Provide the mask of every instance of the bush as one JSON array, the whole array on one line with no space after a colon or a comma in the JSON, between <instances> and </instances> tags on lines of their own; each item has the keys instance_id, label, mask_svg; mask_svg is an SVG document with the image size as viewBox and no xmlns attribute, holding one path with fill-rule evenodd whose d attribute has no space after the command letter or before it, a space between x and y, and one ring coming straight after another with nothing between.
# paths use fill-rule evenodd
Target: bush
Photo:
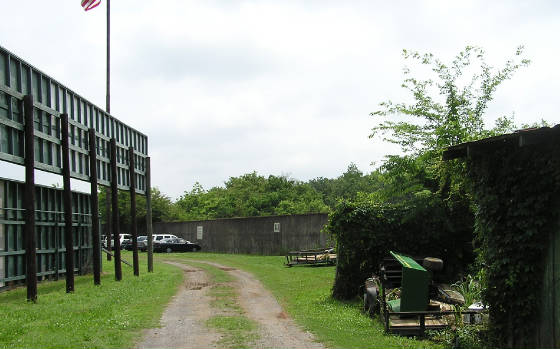
<instances>
[{"instance_id":1,"label":"bush","mask_svg":"<svg viewBox=\"0 0 560 349\"><path fill-rule=\"evenodd\" d=\"M459 274L473 261L472 240L472 216L467 205L449 200L445 203L437 194L423 193L406 202L380 205L369 202L352 203L341 201L330 215L327 230L336 238L338 258L335 281L333 288L333 297L340 299L350 299L358 295L359 288L367 277L378 270L379 264L392 250L415 256L431 256L443 258L445 266L443 274L448 281Z\"/></svg>"}]
</instances>

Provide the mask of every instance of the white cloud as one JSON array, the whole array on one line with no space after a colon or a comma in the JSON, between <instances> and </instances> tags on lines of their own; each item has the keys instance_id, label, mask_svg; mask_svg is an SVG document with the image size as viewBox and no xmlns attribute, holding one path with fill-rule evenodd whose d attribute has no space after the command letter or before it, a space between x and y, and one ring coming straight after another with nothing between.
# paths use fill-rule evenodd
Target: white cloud
<instances>
[{"instance_id":1,"label":"white cloud","mask_svg":"<svg viewBox=\"0 0 560 349\"><path fill-rule=\"evenodd\" d=\"M256 170L263 175L289 173L295 178L305 180L318 176L331 177L340 175L352 161L364 171L372 170L370 163L397 151L395 147L367 137L376 120L368 115L381 101L407 98L401 87L402 48L431 52L447 60L468 44L481 45L487 50L490 63L498 66L511 57L517 45L525 43L527 55L534 62L501 86L488 112L488 121L515 111L518 122L532 122L544 118L555 123L560 76L555 64L560 52L555 35L560 31L558 4L552 1L510 2L396 1L392 2L311 0L307 1L194 1L188 0L142 1L121 0L112 2L112 96L111 111L114 116L148 135L154 185L175 198L197 181L207 188L221 184L230 177ZM87 13L82 11L77 1L62 0L55 2L12 1L3 5L4 18L0 25L0 44L101 107L105 106L105 4ZM29 17L21 21L23 12Z\"/></svg>"}]
</instances>

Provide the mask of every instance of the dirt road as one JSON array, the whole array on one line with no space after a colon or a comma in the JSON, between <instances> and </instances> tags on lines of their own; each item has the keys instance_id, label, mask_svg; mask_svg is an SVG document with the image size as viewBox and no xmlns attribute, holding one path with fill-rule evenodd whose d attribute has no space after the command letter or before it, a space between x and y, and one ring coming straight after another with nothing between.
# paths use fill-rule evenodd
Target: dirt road
<instances>
[{"instance_id":1,"label":"dirt road","mask_svg":"<svg viewBox=\"0 0 560 349\"><path fill-rule=\"evenodd\" d=\"M208 294L211 285L208 277L204 271L195 267L173 262L168 262L183 269L185 273L185 280L183 285L167 307L161 319L161 328L157 328L146 330L144 336L136 347L144 349L153 348L221 348L219 342L221 335L205 325L208 319L213 316L216 310L210 306L211 298ZM296 325L292 319L285 313L272 294L263 287L261 283L250 274L246 272L211 262L203 262L219 268L230 274L235 280L233 284L237 293L237 299L244 312L246 317L258 324L258 339L251 343L246 343L249 348L290 348L297 349L301 348L324 349L323 345L315 341L313 336Z\"/></svg>"}]
</instances>

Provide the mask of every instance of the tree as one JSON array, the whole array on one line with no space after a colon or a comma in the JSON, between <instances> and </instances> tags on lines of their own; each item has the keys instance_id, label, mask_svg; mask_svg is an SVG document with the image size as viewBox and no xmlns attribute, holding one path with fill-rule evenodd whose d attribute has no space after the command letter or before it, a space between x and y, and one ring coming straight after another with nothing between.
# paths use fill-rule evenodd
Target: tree
<instances>
[{"instance_id":1,"label":"tree","mask_svg":"<svg viewBox=\"0 0 560 349\"><path fill-rule=\"evenodd\" d=\"M275 176L271 175L267 178L254 172L237 177L231 177L225 183L225 187L214 187L206 192L198 182L191 191L185 193L176 203L189 220L195 220L238 217L263 216L286 214L295 214L327 212L328 208L324 203L320 195L311 185L294 180L284 176Z\"/></svg>"},{"instance_id":2,"label":"tree","mask_svg":"<svg viewBox=\"0 0 560 349\"><path fill-rule=\"evenodd\" d=\"M354 200L360 195L374 192L380 189L383 184L378 171L366 174L359 170L355 163L350 163L347 168L346 172L336 178L331 179L320 177L311 180L307 183L320 194L325 204L333 209L340 200Z\"/></svg>"},{"instance_id":3,"label":"tree","mask_svg":"<svg viewBox=\"0 0 560 349\"><path fill-rule=\"evenodd\" d=\"M167 221L175 221L184 220L186 217L182 210L166 195L161 192L157 187L152 187L151 195L152 211L152 222ZM126 230L130 224L130 192L125 190L118 190L119 224L122 229ZM136 195L136 211L137 225L139 228L139 232L143 232L146 222L146 199L144 195ZM99 192L100 216L102 223L107 224L106 209L105 203L107 195L110 194L110 189L102 186Z\"/></svg>"},{"instance_id":4,"label":"tree","mask_svg":"<svg viewBox=\"0 0 560 349\"><path fill-rule=\"evenodd\" d=\"M413 77L410 69L406 65L403 70L405 78L401 86L412 94L413 103L395 103L388 101L380 103L381 109L370 114L374 116L397 116L406 120L397 122L386 120L374 127L370 138L379 133L390 134L385 140L400 145L402 152L437 157L446 147L510 131L514 126L512 118L504 117L498 118L496 125L492 130L486 130L483 116L498 86L513 76L514 72L530 63L529 59L522 58L523 46L518 47L512 60L507 60L503 68L497 70L487 64L485 58L485 52L479 47L467 46L450 64L446 64L429 53L423 54L403 50L404 60L413 60L421 66L427 66L435 75L435 79L420 79ZM469 80L464 76L470 69L474 71ZM474 66L477 61L479 68Z\"/></svg>"},{"instance_id":5,"label":"tree","mask_svg":"<svg viewBox=\"0 0 560 349\"><path fill-rule=\"evenodd\" d=\"M485 128L484 114L498 86L505 81L511 78L518 69L529 64L529 60L523 57L523 46L518 47L513 58L505 62L503 68L495 69L486 63L484 51L480 47L467 46L448 65L429 53L423 54L403 50L403 59L412 61L420 68L428 68L432 78L422 79L414 77L410 68L405 66L403 70L405 78L401 86L412 94L412 103L395 103L388 101L380 103L381 108L370 115L386 118L372 129L371 138L380 133L385 135L385 140L399 145L404 154L403 156L389 156L381 169L387 182L393 185L385 192L403 199L424 191L438 192L444 197L449 197L455 193L464 196L465 192L463 176L464 164L457 162L442 163L441 153L450 146L512 131L515 127L513 117L501 116L492 129ZM398 118L398 121L388 120L387 117Z\"/></svg>"}]
</instances>

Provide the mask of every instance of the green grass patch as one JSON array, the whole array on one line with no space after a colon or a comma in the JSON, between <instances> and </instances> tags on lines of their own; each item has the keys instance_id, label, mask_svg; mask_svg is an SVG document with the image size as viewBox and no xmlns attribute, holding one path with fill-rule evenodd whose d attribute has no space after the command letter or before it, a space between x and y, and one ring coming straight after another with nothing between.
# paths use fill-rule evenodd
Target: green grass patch
<instances>
[{"instance_id":1,"label":"green grass patch","mask_svg":"<svg viewBox=\"0 0 560 349\"><path fill-rule=\"evenodd\" d=\"M222 309L225 311L231 311L239 314L243 313L242 309L237 301L237 296L236 292L234 288L230 286L220 285L214 285L210 290L208 294L212 297L211 306L218 309Z\"/></svg>"},{"instance_id":2,"label":"green grass patch","mask_svg":"<svg viewBox=\"0 0 560 349\"><path fill-rule=\"evenodd\" d=\"M249 348L251 343L258 339L258 336L255 331L256 329L256 324L244 316L229 316L220 315L210 318L207 322L207 326L215 329L224 335L223 338L217 343L228 348L235 348L240 349Z\"/></svg>"},{"instance_id":3,"label":"green grass patch","mask_svg":"<svg viewBox=\"0 0 560 349\"><path fill-rule=\"evenodd\" d=\"M5 316L0 327L0 348L119 348L132 346L142 329L158 326L160 317L166 305L183 279L183 272L176 267L158 263L156 273L147 273L145 263L141 263L140 277L133 276L132 268L123 265L123 280L119 282L114 281L114 264L104 259L101 286L93 286L93 275L75 276L75 293L65 293L65 280L43 282L38 284L38 300L36 304L26 302L26 288L22 287L11 291L0 293L0 301L2 312Z\"/></svg>"},{"instance_id":4,"label":"green grass patch","mask_svg":"<svg viewBox=\"0 0 560 349\"><path fill-rule=\"evenodd\" d=\"M278 256L261 256L239 255L204 253L182 253L164 257L189 263L198 260L206 260L245 270L253 274L273 293L290 316L305 329L315 334L318 340L331 347L344 348L441 348L442 346L430 341L384 334L383 325L378 319L370 319L361 312L361 302L357 299L352 302L341 302L333 299L330 294L334 279L335 267L317 267L301 266L288 268L283 265L285 258Z\"/></svg>"}]
</instances>

